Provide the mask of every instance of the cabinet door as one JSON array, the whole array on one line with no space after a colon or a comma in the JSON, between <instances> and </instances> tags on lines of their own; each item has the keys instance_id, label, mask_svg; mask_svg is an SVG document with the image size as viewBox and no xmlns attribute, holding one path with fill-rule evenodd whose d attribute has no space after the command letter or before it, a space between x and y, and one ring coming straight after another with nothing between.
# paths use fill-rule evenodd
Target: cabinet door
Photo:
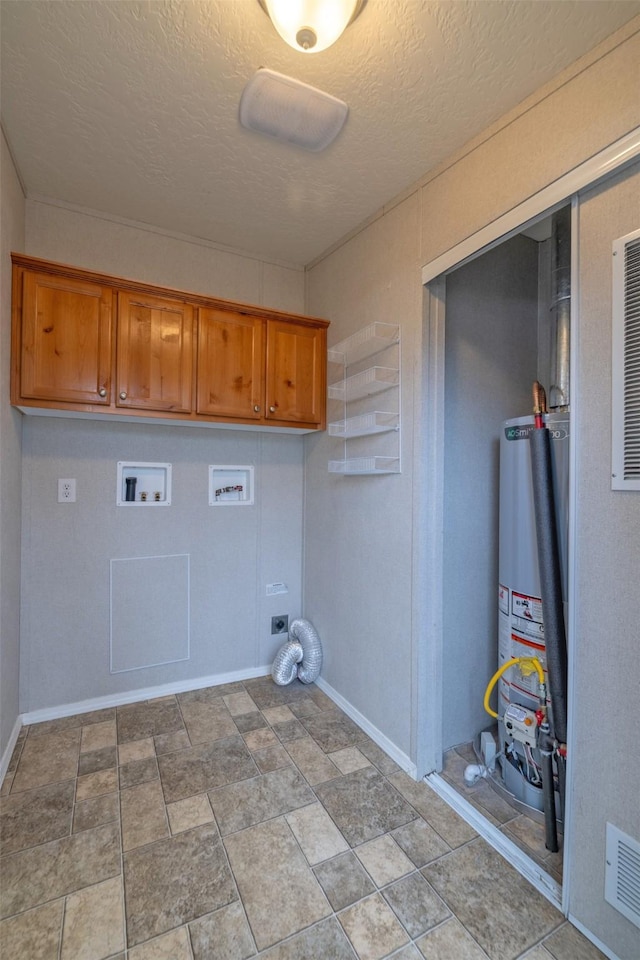
<instances>
[{"instance_id":1,"label":"cabinet door","mask_svg":"<svg viewBox=\"0 0 640 960\"><path fill-rule=\"evenodd\" d=\"M201 308L199 315L197 391L197 413L213 415L226 418L237 418L259 420L264 417L264 320L244 314L213 308Z\"/></svg>"},{"instance_id":2,"label":"cabinet door","mask_svg":"<svg viewBox=\"0 0 640 960\"><path fill-rule=\"evenodd\" d=\"M108 405L110 401L111 333L113 295L110 289L95 283L53 275L25 272L23 276L20 365L20 396L31 399Z\"/></svg>"},{"instance_id":3,"label":"cabinet door","mask_svg":"<svg viewBox=\"0 0 640 960\"><path fill-rule=\"evenodd\" d=\"M120 292L118 296L117 383L116 405L123 407L180 413L190 413L192 404L192 345L193 307L180 301L151 296Z\"/></svg>"},{"instance_id":4,"label":"cabinet door","mask_svg":"<svg viewBox=\"0 0 640 960\"><path fill-rule=\"evenodd\" d=\"M325 416L326 369L324 361L326 350L326 330L303 325L290 321L269 320L268 324L267 343L267 355L266 418L271 419L320 426L324 424Z\"/></svg>"}]
</instances>

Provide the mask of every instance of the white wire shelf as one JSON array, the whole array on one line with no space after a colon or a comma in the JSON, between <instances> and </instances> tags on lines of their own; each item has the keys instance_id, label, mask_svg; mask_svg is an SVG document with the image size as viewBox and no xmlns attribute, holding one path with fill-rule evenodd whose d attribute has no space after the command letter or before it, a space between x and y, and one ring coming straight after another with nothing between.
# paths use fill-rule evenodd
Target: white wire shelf
<instances>
[{"instance_id":1,"label":"white wire shelf","mask_svg":"<svg viewBox=\"0 0 640 960\"><path fill-rule=\"evenodd\" d=\"M383 391L398 384L399 372L397 368L375 366L330 385L328 393L330 399L351 401Z\"/></svg>"},{"instance_id":2,"label":"white wire shelf","mask_svg":"<svg viewBox=\"0 0 640 960\"><path fill-rule=\"evenodd\" d=\"M399 429L399 414L380 411L375 411L328 424L328 434L346 439L353 437L365 436Z\"/></svg>"},{"instance_id":3,"label":"white wire shelf","mask_svg":"<svg viewBox=\"0 0 640 960\"><path fill-rule=\"evenodd\" d=\"M328 470L332 473L347 475L396 474L400 472L400 459L390 457L375 456L368 457L329 461Z\"/></svg>"},{"instance_id":4,"label":"white wire shelf","mask_svg":"<svg viewBox=\"0 0 640 960\"><path fill-rule=\"evenodd\" d=\"M328 351L328 358L330 362L348 365L375 354L400 341L399 325L381 322L374 322L351 336L338 343Z\"/></svg>"}]
</instances>

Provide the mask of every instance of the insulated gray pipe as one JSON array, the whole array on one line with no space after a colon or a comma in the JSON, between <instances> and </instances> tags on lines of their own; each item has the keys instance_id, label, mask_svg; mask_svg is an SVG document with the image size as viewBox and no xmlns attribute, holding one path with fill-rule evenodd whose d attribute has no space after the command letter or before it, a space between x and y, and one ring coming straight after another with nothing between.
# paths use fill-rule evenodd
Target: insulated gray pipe
<instances>
[{"instance_id":1,"label":"insulated gray pipe","mask_svg":"<svg viewBox=\"0 0 640 960\"><path fill-rule=\"evenodd\" d=\"M553 743L547 734L543 734L545 741L541 750L541 769L543 789L543 799L545 830L545 848L552 852L557 852L559 848L558 843L555 804L555 798L553 774Z\"/></svg>"},{"instance_id":2,"label":"insulated gray pipe","mask_svg":"<svg viewBox=\"0 0 640 960\"><path fill-rule=\"evenodd\" d=\"M546 657L555 738L562 743L566 743L567 735L567 647L563 611L561 579L551 457L550 434L546 427L532 429L529 436L530 444L537 543Z\"/></svg>"},{"instance_id":3,"label":"insulated gray pipe","mask_svg":"<svg viewBox=\"0 0 640 960\"><path fill-rule=\"evenodd\" d=\"M558 791L560 802L561 817L564 821L565 800L566 782L566 758L556 753L556 762L558 778Z\"/></svg>"}]
</instances>

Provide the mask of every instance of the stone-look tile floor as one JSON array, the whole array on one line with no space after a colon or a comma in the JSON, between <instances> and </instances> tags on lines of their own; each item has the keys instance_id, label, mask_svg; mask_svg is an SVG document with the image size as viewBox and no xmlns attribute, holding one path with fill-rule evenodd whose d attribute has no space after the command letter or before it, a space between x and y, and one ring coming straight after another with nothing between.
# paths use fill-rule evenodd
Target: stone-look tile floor
<instances>
[{"instance_id":1,"label":"stone-look tile floor","mask_svg":"<svg viewBox=\"0 0 640 960\"><path fill-rule=\"evenodd\" d=\"M545 830L543 822L524 813L520 813L497 793L485 779L470 787L465 784L463 776L466 764L478 762L472 743L467 743L451 749L445 753L442 776L491 823L495 826L559 883L562 884L563 872L563 859L562 850L556 853L549 852L545 846ZM560 846L563 836L559 837Z\"/></svg>"},{"instance_id":2,"label":"stone-look tile floor","mask_svg":"<svg viewBox=\"0 0 640 960\"><path fill-rule=\"evenodd\" d=\"M269 676L38 724L22 730L0 797L0 955L15 960L239 960L260 956L269 960L421 960L576 960L596 960L602 955L424 783L415 783L313 684L276 687Z\"/></svg>"}]
</instances>

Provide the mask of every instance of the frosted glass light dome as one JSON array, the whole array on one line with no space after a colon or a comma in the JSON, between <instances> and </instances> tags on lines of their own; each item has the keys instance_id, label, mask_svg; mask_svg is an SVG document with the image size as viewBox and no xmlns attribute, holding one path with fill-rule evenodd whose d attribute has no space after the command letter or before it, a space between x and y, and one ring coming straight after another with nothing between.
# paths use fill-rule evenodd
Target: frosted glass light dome
<instances>
[{"instance_id":1,"label":"frosted glass light dome","mask_svg":"<svg viewBox=\"0 0 640 960\"><path fill-rule=\"evenodd\" d=\"M315 53L326 49L338 39L352 19L357 10L362 4L357 0L262 0L278 33L289 45L300 52Z\"/></svg>"}]
</instances>

